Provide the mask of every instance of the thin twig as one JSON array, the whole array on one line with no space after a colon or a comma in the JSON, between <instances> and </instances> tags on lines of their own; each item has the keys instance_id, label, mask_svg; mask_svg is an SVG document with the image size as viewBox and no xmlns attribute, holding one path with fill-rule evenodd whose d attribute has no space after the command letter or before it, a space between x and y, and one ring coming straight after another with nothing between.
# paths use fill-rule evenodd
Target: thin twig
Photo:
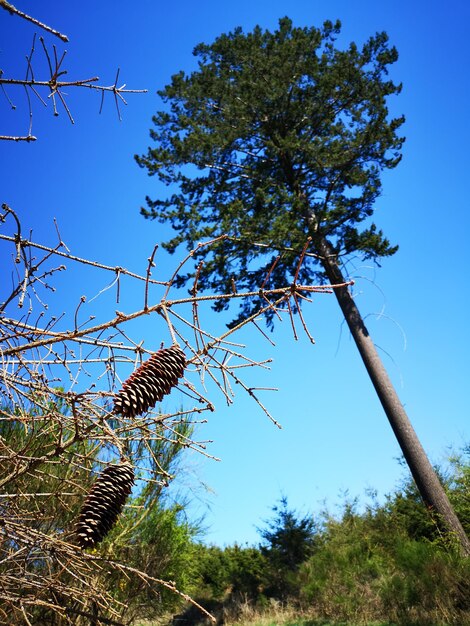
<instances>
[{"instance_id":1,"label":"thin twig","mask_svg":"<svg viewBox=\"0 0 470 626\"><path fill-rule=\"evenodd\" d=\"M37 137L31 135L23 136L18 136L0 135L0 140L11 141L19 142L20 141L32 142L37 140Z\"/></svg>"},{"instance_id":2,"label":"thin twig","mask_svg":"<svg viewBox=\"0 0 470 626\"><path fill-rule=\"evenodd\" d=\"M148 295L149 283L152 269L155 265L154 261L155 255L158 249L158 244L155 244L154 248L148 260L148 264L146 274L145 284L144 301L144 310L148 310Z\"/></svg>"},{"instance_id":3,"label":"thin twig","mask_svg":"<svg viewBox=\"0 0 470 626\"><path fill-rule=\"evenodd\" d=\"M3 8L12 14L15 14L24 19L31 22L37 26L58 37L64 42L68 42L69 40L67 36L34 18L26 14L18 9L6 0L0 0L0 7Z\"/></svg>"}]
</instances>

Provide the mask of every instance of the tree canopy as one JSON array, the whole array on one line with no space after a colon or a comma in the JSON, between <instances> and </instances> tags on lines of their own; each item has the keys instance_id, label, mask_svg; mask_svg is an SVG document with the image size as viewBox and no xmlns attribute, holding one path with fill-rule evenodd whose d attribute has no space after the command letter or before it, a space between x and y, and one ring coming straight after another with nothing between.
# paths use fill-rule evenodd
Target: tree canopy
<instances>
[{"instance_id":1,"label":"tree canopy","mask_svg":"<svg viewBox=\"0 0 470 626\"><path fill-rule=\"evenodd\" d=\"M276 561L284 567L294 571L312 552L314 546L316 526L314 520L311 515L300 516L297 512L289 507L286 495L282 496L278 504L274 505L272 509L274 515L272 519L266 521L266 527L258 529L262 539L262 552L266 554L270 560Z\"/></svg>"},{"instance_id":2,"label":"tree canopy","mask_svg":"<svg viewBox=\"0 0 470 626\"><path fill-rule=\"evenodd\" d=\"M375 34L360 48L353 42L344 50L335 46L342 24L326 21L321 28L296 26L285 16L275 32L264 31L258 26L248 34L240 28L218 37L212 44L198 44L193 53L199 59L198 69L187 76L183 71L173 76L170 83L159 93L166 107L154 115L151 137L155 143L144 156L135 156L138 164L169 187L167 197L147 198L147 206L140 211L145 217L171 223L177 234L163 245L172 252L183 242L192 249L199 241L226 233L230 236L209 251L200 250L205 262L198 281L201 287L227 293L235 277L238 288L258 289L279 253L282 257L269 276L273 286L289 283L295 274L299 252L311 236L310 255L299 272L298 281L307 284L325 279L321 263L322 245L326 240L336 258L355 251L364 258L379 259L398 250L369 219L381 190L380 173L399 164L404 139L397 134L404 117L390 118L386 99L402 89L388 78L388 67L399 58L384 32ZM228 305L219 301L217 309ZM243 312L251 310L247 302Z\"/></svg>"}]
</instances>

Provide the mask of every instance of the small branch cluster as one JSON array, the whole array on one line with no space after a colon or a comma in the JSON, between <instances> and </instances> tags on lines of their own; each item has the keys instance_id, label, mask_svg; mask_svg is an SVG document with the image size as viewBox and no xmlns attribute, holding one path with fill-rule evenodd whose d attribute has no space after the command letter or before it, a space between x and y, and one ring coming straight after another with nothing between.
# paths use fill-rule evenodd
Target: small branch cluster
<instances>
[{"instance_id":1,"label":"small branch cluster","mask_svg":"<svg viewBox=\"0 0 470 626\"><path fill-rule=\"evenodd\" d=\"M38 139L32 134L33 116L32 98L36 97L44 107L48 106L47 100L51 100L54 117L59 115L59 103L64 109L69 120L73 125L74 119L63 89L70 88L85 88L101 92L100 114L103 107L105 93L113 93L118 118L121 122L120 104L127 105L125 94L147 93L147 90L127 89L125 84L119 85L119 67L117 71L114 83L108 86L98 84L99 78L95 76L89 78L65 81L63 77L68 73L64 66L67 50L59 53L55 44L48 48L43 37L39 38L44 60L47 65L47 76L38 78L33 61L36 48L36 35L34 35L30 52L26 58L26 72L24 78L16 78L4 76L0 70L0 87L6 100L12 109L16 109L16 106L10 97L7 90L8 87L23 87L26 95L29 114L29 126L27 134L22 136L8 135L0 135L0 140L32 142ZM37 26L58 37L63 41L68 41L67 37L50 27L18 10L12 5L4 0L0 0L0 7L33 23ZM49 91L46 98L40 93L44 90Z\"/></svg>"},{"instance_id":2,"label":"small branch cluster","mask_svg":"<svg viewBox=\"0 0 470 626\"><path fill-rule=\"evenodd\" d=\"M189 296L179 297L175 284L178 276L193 259L196 249L182 261L168 280L155 280L152 274L156 249L151 253L143 276L119 266L114 267L73 256L62 241L57 227L57 246L48 247L24 237L20 219L10 207L3 205L0 220L6 232L0 232L0 241L11 254L11 288L0 305L0 519L0 600L7 614L19 618L41 610L77 616L97 611L111 620L123 615L126 609L100 582L105 571L126 577L133 576L174 589L174 585L115 561L100 543L118 523L135 475L137 494L142 485L155 483L161 489L173 478L162 467L159 448L171 442L212 458L206 442L184 434L179 425L191 418L193 424L203 424L203 416L214 410L214 401L206 395L205 380L211 380L227 403L233 403L235 385L249 395L277 425L258 396L265 388L253 388L242 374L253 367L268 368L269 359L255 360L246 355L244 346L232 340L239 330L250 323L265 335L258 323L268 310L289 317L293 332L297 336L293 310L314 293L331 292L330 287L302 286L296 282L309 242L301 253L293 284L277 289L265 289L268 276L258 291L216 295L199 293L197 268ZM102 320L87 314L86 297L78 297L74 311L58 315L46 300L53 297L55 274L78 270L84 275L88 270L112 276L95 297L115 299L121 309L132 303L133 309L106 314L112 303L99 309ZM219 299L251 298L260 305L256 313L218 336L202 325L202 308ZM129 329L143 328L133 321L149 322L160 343L167 337L169 346L145 345L143 336L132 337ZM183 403L178 410L164 413L157 404L176 387ZM128 283L141 286L142 303L135 309L135 296L126 301ZM304 317L300 317L303 330L313 342ZM81 550L98 545L96 554Z\"/></svg>"}]
</instances>

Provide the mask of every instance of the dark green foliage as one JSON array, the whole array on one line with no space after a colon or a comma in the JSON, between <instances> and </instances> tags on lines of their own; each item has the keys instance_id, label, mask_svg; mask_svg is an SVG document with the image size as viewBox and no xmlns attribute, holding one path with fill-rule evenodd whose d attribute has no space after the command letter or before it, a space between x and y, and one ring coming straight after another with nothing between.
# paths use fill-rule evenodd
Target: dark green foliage
<instances>
[{"instance_id":1,"label":"dark green foliage","mask_svg":"<svg viewBox=\"0 0 470 626\"><path fill-rule=\"evenodd\" d=\"M386 511L393 523L401 528L410 539L423 540L440 543L452 544L453 537L446 534L437 514L427 509L424 504L414 481L408 478L403 481L400 491L387 497ZM436 468L436 472L441 482L445 487L450 500L459 518L466 533L470 536L470 501L468 495L470 491L470 449L464 448L462 453L451 458L448 469Z\"/></svg>"},{"instance_id":2,"label":"dark green foliage","mask_svg":"<svg viewBox=\"0 0 470 626\"><path fill-rule=\"evenodd\" d=\"M440 531L437 518L430 515L423 502L414 482L409 480L405 482L401 492L394 494L389 498L387 507L390 518L395 524L404 530L410 539L421 540L434 541L438 539L440 535Z\"/></svg>"},{"instance_id":3,"label":"dark green foliage","mask_svg":"<svg viewBox=\"0 0 470 626\"><path fill-rule=\"evenodd\" d=\"M193 553L194 575L194 587L193 596L195 600L213 614L216 618L218 623L229 623L238 621L242 615L243 609L259 609L267 603L264 593L270 574L269 564L259 549L253 547L233 545L222 549L216 546L206 546L202 544L197 544ZM193 607L188 606L186 611L176 617L175 623L194 624L205 619L204 615Z\"/></svg>"},{"instance_id":4,"label":"dark green foliage","mask_svg":"<svg viewBox=\"0 0 470 626\"><path fill-rule=\"evenodd\" d=\"M466 445L461 454L456 455L451 458L451 471L447 479L450 500L459 518L466 533L470 536L470 444Z\"/></svg>"},{"instance_id":5,"label":"dark green foliage","mask_svg":"<svg viewBox=\"0 0 470 626\"><path fill-rule=\"evenodd\" d=\"M197 545L196 557L198 565L199 593L220 601L234 596L247 598L255 602L263 592L268 575L268 562L264 556L257 548L239 546L235 544L224 549L214 546L207 547L202 545Z\"/></svg>"},{"instance_id":6,"label":"dark green foliage","mask_svg":"<svg viewBox=\"0 0 470 626\"><path fill-rule=\"evenodd\" d=\"M357 621L388 620L398 624L455 624L461 626L470 622L468 598L470 587L468 583L470 572L468 561L434 544L409 539L396 528L389 528L387 534L375 526L374 517L356 515L353 524L332 520L327 522L323 539L324 543L302 567L299 575L302 607L315 606L316 611L325 618Z\"/></svg>"},{"instance_id":7,"label":"dark green foliage","mask_svg":"<svg viewBox=\"0 0 470 626\"><path fill-rule=\"evenodd\" d=\"M263 540L262 552L266 554L270 560L274 560L288 569L295 570L311 553L314 547L316 526L312 517L308 515L300 518L295 510L289 509L287 498L283 495L278 504L273 507L274 518L266 522L266 527L258 530Z\"/></svg>"},{"instance_id":8,"label":"dark green foliage","mask_svg":"<svg viewBox=\"0 0 470 626\"><path fill-rule=\"evenodd\" d=\"M363 222L372 216L374 203L381 191L380 173L398 165L403 139L397 133L404 120L388 118L387 98L402 89L387 78L388 67L397 60L397 50L389 45L386 33L376 33L361 48L352 43L345 49L334 47L341 23L325 22L322 28L296 28L287 17L280 20L278 30L270 32L257 27L248 34L238 28L217 38L211 45L199 44L194 51L200 66L189 76L180 71L160 93L166 107L154 116L151 137L156 144L136 161L172 190L166 198L148 199L142 215L163 222L170 221L177 234L163 245L172 252L183 242L192 249L199 241L225 233L231 235L210 250L197 252L206 259L199 280L200 286L224 293L230 291L231 279L236 277L238 289L259 287L279 250L283 256L269 279L274 287L291 283L299 254L308 236L312 236L312 251L317 253L326 239L338 254L357 252L363 258L377 259L397 251L374 224ZM306 284L325 279L317 259L310 256L299 274L299 282ZM257 242L270 247L256 247Z\"/></svg>"},{"instance_id":9,"label":"dark green foliage","mask_svg":"<svg viewBox=\"0 0 470 626\"><path fill-rule=\"evenodd\" d=\"M266 577L269 576L269 566L264 555L257 549L253 547L241 547L236 545L226 549L230 563L230 579L232 594L253 600L257 600L264 591L267 584Z\"/></svg>"},{"instance_id":10,"label":"dark green foliage","mask_svg":"<svg viewBox=\"0 0 470 626\"><path fill-rule=\"evenodd\" d=\"M110 549L115 558L160 580L173 581L179 590L188 593L194 592L195 561L193 541L199 530L197 524L188 522L183 504L169 504L162 498L156 501L147 509L142 509L142 498L129 502L136 509L120 522L121 534L116 536L110 544ZM136 617L143 619L155 618L176 610L181 604L181 598L169 589L148 583L136 577L130 577L125 581L116 577L116 597L129 605L127 618ZM113 585L111 579L108 584Z\"/></svg>"},{"instance_id":11,"label":"dark green foliage","mask_svg":"<svg viewBox=\"0 0 470 626\"><path fill-rule=\"evenodd\" d=\"M216 546L205 546L202 544L197 544L195 551L195 557L197 562L199 585L199 594L210 597L217 601L222 600L226 594L230 587L230 582L228 562L226 551Z\"/></svg>"},{"instance_id":12,"label":"dark green foliage","mask_svg":"<svg viewBox=\"0 0 470 626\"><path fill-rule=\"evenodd\" d=\"M312 554L315 544L315 522L311 516L300 517L295 510L289 508L287 499L284 495L273 509L274 517L266 522L266 526L258 530L263 540L261 552L267 559L269 573L267 577L268 583L266 591L267 595L283 599L293 596L298 590L296 583L296 573L301 564Z\"/></svg>"}]
</instances>

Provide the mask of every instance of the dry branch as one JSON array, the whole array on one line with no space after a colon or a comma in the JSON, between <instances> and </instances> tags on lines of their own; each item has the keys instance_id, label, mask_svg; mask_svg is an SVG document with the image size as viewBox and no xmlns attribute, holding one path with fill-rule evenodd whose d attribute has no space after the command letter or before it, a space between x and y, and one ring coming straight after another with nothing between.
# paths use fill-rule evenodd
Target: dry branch
<instances>
[{"instance_id":1,"label":"dry branch","mask_svg":"<svg viewBox=\"0 0 470 626\"><path fill-rule=\"evenodd\" d=\"M61 39L62 41L67 42L69 41L68 37L55 29L47 25L35 18L21 11L14 6L6 0L0 0L0 7L6 10L11 14L22 18L26 20L54 35Z\"/></svg>"},{"instance_id":2,"label":"dry branch","mask_svg":"<svg viewBox=\"0 0 470 626\"><path fill-rule=\"evenodd\" d=\"M60 103L70 122L74 125L74 119L63 88L85 88L101 92L101 101L99 112L101 113L103 106L105 94L109 93L113 96L119 121L122 120L120 104L128 105L124 95L147 93L147 90L137 89L128 89L125 84L119 85L119 67L117 71L114 83L108 86L97 84L100 79L96 76L88 78L64 81L62 77L68 73L63 67L67 52L64 50L60 56L55 45L52 45L52 49L47 46L43 37L39 38L46 68L41 70L43 77L39 79L35 70L36 56L36 35L34 35L31 48L27 58L25 78L7 77L0 70L0 87L8 103L13 110L17 108L8 94L7 88L22 87L26 94L29 116L29 128L26 136L0 135L0 140L34 142L36 138L32 133L33 114L32 99L34 95L46 108L51 100L54 117L59 115L58 103ZM16 14L67 41L65 36L36 20L19 11L9 3L4 0L0 0L0 6L12 13ZM43 97L40 92L45 89L48 93L47 97Z\"/></svg>"},{"instance_id":3,"label":"dry branch","mask_svg":"<svg viewBox=\"0 0 470 626\"><path fill-rule=\"evenodd\" d=\"M96 475L117 462L128 463L140 477L139 484L154 483L161 490L172 478L159 463L158 446L174 443L208 456L207 443L187 436L179 427L191 416L194 424L214 408L214 402L208 397L203 384L208 377L227 403L233 402L235 385L250 397L277 424L257 395L258 390L245 379L253 367L268 368L269 359L257 360L246 354L244 346L234 341L236 333L247 324L256 324L268 310L289 316L294 327L292 309L310 294L330 292L330 287L297 285L296 279L308 246L299 255L299 267L293 282L280 289L265 289L266 280L258 291L222 294L199 294L196 270L189 296L179 297L175 285L178 276L193 260L195 250L187 256L167 280L157 281L149 276L155 261L156 247L149 256L145 273L141 274L74 256L60 239L55 249L33 242L30 236L24 238L20 218L5 204L0 219L6 232L0 235L4 249L10 247L12 266L12 286L0 307L0 483L4 495L0 500L0 601L17 624L42 611L67 616L68 624L84 616L99 614L101 622L118 623L128 609L106 589L105 576L137 577L143 585L164 587L189 599L172 584L113 559L111 547L92 555L78 547L74 530L78 515ZM94 324L82 311L88 305L81 297L69 315L55 317L45 301L57 271L63 271L71 265L80 267L82 272L102 272L106 283L110 272L142 285L142 303L129 313L108 311L105 320ZM167 361L150 358L162 345L180 345L185 357L184 379L177 385L185 398L184 407L169 413L149 409L160 396L152 389L154 372L159 379ZM257 312L218 336L201 325L201 308L221 299L251 298L260 304ZM130 401L134 402L134 393L148 393L138 405L139 411L115 411L120 388L130 389ZM144 348L144 336L132 337L130 321L151 319L155 341ZM126 307L126 288L116 280L99 292L113 289ZM183 369L175 369L161 388L166 394L178 381ZM141 366L143 361L154 363L150 378ZM305 320L301 317L303 329L311 339ZM135 371L132 384L122 384ZM154 291L151 302L148 287L151 282Z\"/></svg>"}]
</instances>

